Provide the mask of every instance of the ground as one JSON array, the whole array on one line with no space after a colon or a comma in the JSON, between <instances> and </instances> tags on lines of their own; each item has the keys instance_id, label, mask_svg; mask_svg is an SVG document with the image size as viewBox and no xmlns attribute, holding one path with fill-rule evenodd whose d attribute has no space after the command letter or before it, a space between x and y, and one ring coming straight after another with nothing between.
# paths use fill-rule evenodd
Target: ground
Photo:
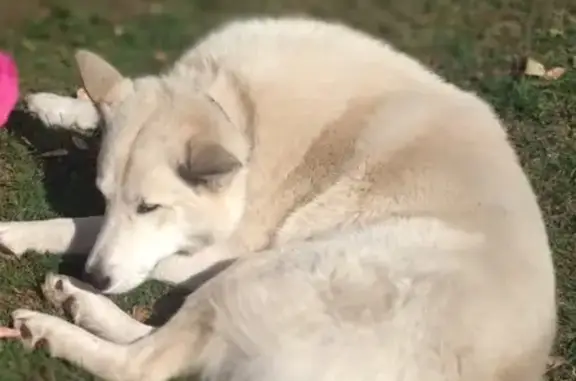
<instances>
[{"instance_id":1,"label":"ground","mask_svg":"<svg viewBox=\"0 0 576 381\"><path fill-rule=\"evenodd\" d=\"M14 53L20 68L22 90L72 92L79 83L71 62L74 48L85 47L100 52L128 74L159 70L210 27L231 16L259 13L303 13L340 19L387 39L415 56L461 86L476 91L493 104L503 119L538 195L547 222L557 270L559 306L559 333L548 377L551 381L576 381L576 371L576 203L576 3L572 0L407 0L397 1L371 0L168 0L161 2L138 0L83 2L68 0L20 0L16 2L0 1L0 48ZM98 212L101 202L93 186L92 152L74 145L70 136L45 133L40 126L20 117L17 112L6 130L0 131L0 220L41 218L59 215L78 216ZM38 294L38 284L48 269L74 270L75 264L59 264L58 258L29 255L23 260L0 259L0 323L8 323L9 312L18 307L51 310ZM4 381L88 380L92 379L75 368L50 358L40 351L33 354L24 353L19 343L0 343L0 378ZM557 80L517 75L519 58L530 56L550 67L561 66L568 71ZM116 298L123 307L142 317L150 303L164 289L152 283L125 298Z\"/></svg>"}]
</instances>

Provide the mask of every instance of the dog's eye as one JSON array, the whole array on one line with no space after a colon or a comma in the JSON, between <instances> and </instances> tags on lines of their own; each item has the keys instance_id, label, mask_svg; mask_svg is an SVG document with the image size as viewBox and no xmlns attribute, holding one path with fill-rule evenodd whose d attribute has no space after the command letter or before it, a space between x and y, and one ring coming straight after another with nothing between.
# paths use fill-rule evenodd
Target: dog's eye
<instances>
[{"instance_id":1,"label":"dog's eye","mask_svg":"<svg viewBox=\"0 0 576 381\"><path fill-rule=\"evenodd\" d=\"M142 202L138 205L137 209L137 213L140 214L144 214L149 213L160 208L160 205L158 204L148 204L144 202Z\"/></svg>"}]
</instances>

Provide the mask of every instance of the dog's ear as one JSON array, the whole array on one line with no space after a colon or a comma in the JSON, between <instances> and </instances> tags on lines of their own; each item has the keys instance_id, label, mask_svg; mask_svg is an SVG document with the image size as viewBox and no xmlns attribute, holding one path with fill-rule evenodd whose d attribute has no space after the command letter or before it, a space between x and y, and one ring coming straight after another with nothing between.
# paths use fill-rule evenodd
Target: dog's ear
<instances>
[{"instance_id":1,"label":"dog's ear","mask_svg":"<svg viewBox=\"0 0 576 381\"><path fill-rule=\"evenodd\" d=\"M87 50L78 50L75 55L77 66L85 89L92 100L96 103L105 102L107 96L116 84L120 83L123 77L119 71L104 59L98 55Z\"/></svg>"},{"instance_id":2,"label":"dog's ear","mask_svg":"<svg viewBox=\"0 0 576 381\"><path fill-rule=\"evenodd\" d=\"M223 69L217 69L211 82L207 89L207 94L220 108L228 119L236 126L241 126L246 123L250 123L248 116L251 108L249 103L249 99L246 95L246 89L235 76Z\"/></svg>"},{"instance_id":3,"label":"dog's ear","mask_svg":"<svg viewBox=\"0 0 576 381\"><path fill-rule=\"evenodd\" d=\"M236 156L230 152L219 143L208 141L192 141L186 147L185 159L178 165L178 173L182 179L192 186L196 187L201 186L211 190L215 190L226 183L242 165Z\"/></svg>"}]
</instances>

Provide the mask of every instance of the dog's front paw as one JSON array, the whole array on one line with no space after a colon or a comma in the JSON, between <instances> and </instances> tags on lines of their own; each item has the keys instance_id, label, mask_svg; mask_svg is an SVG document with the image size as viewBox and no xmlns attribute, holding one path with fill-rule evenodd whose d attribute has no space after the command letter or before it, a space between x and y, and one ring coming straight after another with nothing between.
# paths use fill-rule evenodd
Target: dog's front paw
<instances>
[{"instance_id":1,"label":"dog's front paw","mask_svg":"<svg viewBox=\"0 0 576 381\"><path fill-rule=\"evenodd\" d=\"M57 95L52 93L41 93L30 94L26 96L25 101L28 111L37 117L47 126L56 126L61 128L82 131L92 130L96 128L98 124L99 118L98 112L90 100Z\"/></svg>"},{"instance_id":2,"label":"dog's front paw","mask_svg":"<svg viewBox=\"0 0 576 381\"><path fill-rule=\"evenodd\" d=\"M45 348L52 352L52 345L51 340L54 334L54 328L58 323L58 318L33 311L25 309L19 309L12 313L13 324L15 329L20 332L20 339L24 346L26 348L30 350L41 348Z\"/></svg>"},{"instance_id":3,"label":"dog's front paw","mask_svg":"<svg viewBox=\"0 0 576 381\"><path fill-rule=\"evenodd\" d=\"M45 298L57 308L62 308L67 315L76 323L80 320L81 314L80 307L80 303L83 302L90 304L90 300L84 300L90 298L92 292L97 291L84 283L64 275L48 273L41 288Z\"/></svg>"},{"instance_id":4,"label":"dog's front paw","mask_svg":"<svg viewBox=\"0 0 576 381\"><path fill-rule=\"evenodd\" d=\"M63 307L72 303L73 299L72 285L69 277L52 273L48 273L41 287L44 297L53 305L58 308ZM65 312L71 312L70 310Z\"/></svg>"},{"instance_id":5,"label":"dog's front paw","mask_svg":"<svg viewBox=\"0 0 576 381\"><path fill-rule=\"evenodd\" d=\"M52 305L58 308L62 308L65 314L76 324L84 327L89 330L94 326L97 315L95 311L102 302L99 298L103 298L96 289L85 283L70 277L64 275L48 273L41 288L44 296Z\"/></svg>"}]
</instances>

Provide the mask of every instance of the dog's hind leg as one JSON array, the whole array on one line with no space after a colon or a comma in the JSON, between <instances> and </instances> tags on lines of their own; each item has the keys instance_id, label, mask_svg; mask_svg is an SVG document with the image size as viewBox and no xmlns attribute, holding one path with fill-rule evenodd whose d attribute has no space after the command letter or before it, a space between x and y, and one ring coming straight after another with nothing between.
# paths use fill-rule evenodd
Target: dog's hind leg
<instances>
[{"instance_id":1,"label":"dog's hind leg","mask_svg":"<svg viewBox=\"0 0 576 381\"><path fill-rule=\"evenodd\" d=\"M83 99L57 95L52 93L35 93L29 95L24 99L29 112L37 117L48 127L52 126L64 129L79 131L90 131L96 129L99 123L100 118L97 110L93 103L88 99Z\"/></svg>"},{"instance_id":2,"label":"dog's hind leg","mask_svg":"<svg viewBox=\"0 0 576 381\"><path fill-rule=\"evenodd\" d=\"M48 274L42 287L43 294L54 306L63 308L73 321L77 325L108 341L121 344L130 343L150 333L153 328L134 319L123 311L108 298L94 290L88 285L63 275Z\"/></svg>"},{"instance_id":3,"label":"dog's hind leg","mask_svg":"<svg viewBox=\"0 0 576 381\"><path fill-rule=\"evenodd\" d=\"M78 218L64 218L32 221L0 222L0 251L19 256L30 250L41 253L86 254L90 252L102 225L102 216L94 216Z\"/></svg>"}]
</instances>

